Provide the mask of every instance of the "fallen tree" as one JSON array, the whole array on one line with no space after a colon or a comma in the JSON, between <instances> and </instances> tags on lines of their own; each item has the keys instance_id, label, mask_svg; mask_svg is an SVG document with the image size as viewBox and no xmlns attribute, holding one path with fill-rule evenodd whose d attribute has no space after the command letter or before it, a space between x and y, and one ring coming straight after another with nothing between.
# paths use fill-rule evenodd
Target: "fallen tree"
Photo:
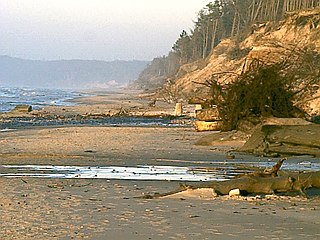
<instances>
[{"instance_id":1,"label":"fallen tree","mask_svg":"<svg viewBox=\"0 0 320 240\"><path fill-rule=\"evenodd\" d=\"M202 188L212 188L215 195L228 195L233 190L239 190L241 195L256 194L266 194L287 193L296 192L307 197L306 190L312 188L320 189L320 171L314 172L299 173L293 172L279 172L280 167L285 159L280 159L272 168L264 171L244 174L233 179L225 181L213 181L191 185L181 184L179 188L173 191L161 194L148 195L144 195L139 198L150 199L163 197L189 190L194 190Z\"/></svg>"},{"instance_id":2,"label":"fallen tree","mask_svg":"<svg viewBox=\"0 0 320 240\"><path fill-rule=\"evenodd\" d=\"M314 100L319 98L320 54L312 47L298 47L298 44L293 45L283 46L279 43L275 42L272 47L279 49L279 57L267 60L262 58L247 58L241 72L242 73L225 71L213 73L205 82L195 82L208 87L209 98L206 101L208 108L215 106L211 111L215 110L214 116L218 115L222 123L221 130L228 131L238 129L241 121L246 120L251 122L255 125L262 119L267 117L290 118L296 117L303 118L309 118L311 113L310 105ZM319 106L314 106L312 112L317 110ZM205 117L210 119L210 116Z\"/></svg>"}]
</instances>

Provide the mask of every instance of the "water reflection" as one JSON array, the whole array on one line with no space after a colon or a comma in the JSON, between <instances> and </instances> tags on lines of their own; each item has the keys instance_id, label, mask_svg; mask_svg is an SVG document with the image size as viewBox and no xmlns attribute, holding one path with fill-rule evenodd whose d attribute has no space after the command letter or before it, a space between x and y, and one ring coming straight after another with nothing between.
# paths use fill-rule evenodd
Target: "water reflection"
<instances>
[{"instance_id":1,"label":"water reflection","mask_svg":"<svg viewBox=\"0 0 320 240\"><path fill-rule=\"evenodd\" d=\"M32 177L55 178L87 178L108 179L131 180L137 180L182 181L206 181L227 179L228 174L223 170L219 169L207 171L201 171L188 167L164 166L147 166L125 167L114 166L100 167L95 167L89 166L85 167L75 166L52 166L30 165L3 165L1 168L3 173L0 173L0 176L5 177Z\"/></svg>"},{"instance_id":2,"label":"water reflection","mask_svg":"<svg viewBox=\"0 0 320 240\"><path fill-rule=\"evenodd\" d=\"M250 166L252 172L252 167L267 168L274 166L274 162L242 162L240 163L235 161L233 162L212 162L209 167L199 167L163 166L151 166L145 165L128 167L118 166L62 166L40 165L4 165L0 166L0 177L23 177L46 178L63 178L68 179L72 178L101 179L134 180L146 180L169 181L210 181L214 180L223 181L234 177L235 175L246 172L250 172ZM295 163L285 162L282 167L283 170L304 171L320 169L320 163L306 161Z\"/></svg>"}]
</instances>

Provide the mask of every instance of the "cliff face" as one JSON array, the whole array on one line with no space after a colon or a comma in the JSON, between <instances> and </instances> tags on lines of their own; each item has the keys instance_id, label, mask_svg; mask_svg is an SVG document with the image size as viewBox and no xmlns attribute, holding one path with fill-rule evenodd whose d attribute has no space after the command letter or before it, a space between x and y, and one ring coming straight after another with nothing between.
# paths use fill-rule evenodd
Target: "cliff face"
<instances>
[{"instance_id":1,"label":"cliff face","mask_svg":"<svg viewBox=\"0 0 320 240\"><path fill-rule=\"evenodd\" d=\"M241 41L237 41L232 39L225 39L214 49L211 55L207 60L207 65L201 69L197 68L193 71L187 73L181 77L178 77L175 82L175 87L179 89L182 97L187 98L194 96L205 98L208 94L208 88L203 85L215 73L225 73L230 72L237 73L241 73L252 59L258 59L268 63L273 63L290 56L293 51L297 52L306 48L311 49L320 54L320 9L314 9L314 10L295 12L288 14L282 22L275 24L269 23L253 26L251 34ZM311 115L320 115L320 77L319 80L314 86L317 91L311 96L307 96L304 103L302 104L307 113ZM232 82L235 78L236 74L221 74L219 81L226 83ZM313 69L316 73L318 70L318 76L320 76L319 69Z\"/></svg>"}]
</instances>

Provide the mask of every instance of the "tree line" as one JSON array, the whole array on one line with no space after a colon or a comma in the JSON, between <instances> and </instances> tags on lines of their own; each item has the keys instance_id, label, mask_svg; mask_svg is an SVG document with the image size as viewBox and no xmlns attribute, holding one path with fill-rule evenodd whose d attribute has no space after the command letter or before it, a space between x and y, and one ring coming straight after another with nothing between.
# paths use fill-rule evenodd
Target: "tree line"
<instances>
[{"instance_id":1,"label":"tree line","mask_svg":"<svg viewBox=\"0 0 320 240\"><path fill-rule=\"evenodd\" d=\"M160 68L158 72L165 78L175 75L181 66L188 63L205 59L211 54L215 46L219 44L222 39L232 37L240 37L245 33L249 31L253 25L269 21L279 21L283 19L286 13L298 10L309 9L320 7L320 0L218 0L210 2L203 8L199 11L193 27L190 31L183 30L167 56L157 58L148 66L152 67L153 63L157 64ZM159 59L161 59L162 64L159 66Z\"/></svg>"},{"instance_id":2,"label":"tree line","mask_svg":"<svg viewBox=\"0 0 320 240\"><path fill-rule=\"evenodd\" d=\"M320 7L320 0L216 0L214 3L210 2L204 8L199 11L194 27L189 34L184 29L175 44L173 46L172 50L178 57L181 64L183 64L203 58L205 58L211 53L213 48L224 38L237 36L249 29L252 25L268 21L278 21L284 18L285 13L298 10Z\"/></svg>"}]
</instances>

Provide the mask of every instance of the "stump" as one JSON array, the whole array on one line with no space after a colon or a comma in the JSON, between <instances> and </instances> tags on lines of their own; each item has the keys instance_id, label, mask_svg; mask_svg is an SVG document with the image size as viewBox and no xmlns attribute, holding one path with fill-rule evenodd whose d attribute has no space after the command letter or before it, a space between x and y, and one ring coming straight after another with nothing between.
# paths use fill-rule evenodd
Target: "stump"
<instances>
[{"instance_id":1,"label":"stump","mask_svg":"<svg viewBox=\"0 0 320 240\"><path fill-rule=\"evenodd\" d=\"M182 103L176 103L175 110L175 116L181 116L183 111L182 110Z\"/></svg>"}]
</instances>

